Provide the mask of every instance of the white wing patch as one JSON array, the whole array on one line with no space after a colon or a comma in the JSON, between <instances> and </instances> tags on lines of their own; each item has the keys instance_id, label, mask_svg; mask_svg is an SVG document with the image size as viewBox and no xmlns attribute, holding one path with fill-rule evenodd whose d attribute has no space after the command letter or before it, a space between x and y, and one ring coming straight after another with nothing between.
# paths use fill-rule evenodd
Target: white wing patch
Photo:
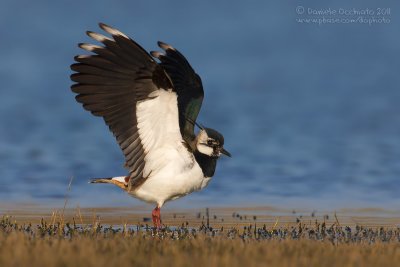
<instances>
[{"instance_id":1,"label":"white wing patch","mask_svg":"<svg viewBox=\"0 0 400 267\"><path fill-rule=\"evenodd\" d=\"M157 90L158 96L153 99L144 101L138 103L136 109L139 135L146 155L145 160L146 164L144 170L143 176L147 177L159 171L169 163L182 155L177 151L183 148L182 139L179 127L179 120L177 100L177 93L163 90Z\"/></svg>"}]
</instances>

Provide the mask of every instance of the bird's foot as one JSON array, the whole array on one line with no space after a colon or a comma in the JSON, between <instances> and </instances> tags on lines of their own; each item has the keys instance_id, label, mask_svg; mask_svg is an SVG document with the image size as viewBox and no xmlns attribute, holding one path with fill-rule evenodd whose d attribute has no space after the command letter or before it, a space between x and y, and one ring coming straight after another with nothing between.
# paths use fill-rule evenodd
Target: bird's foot
<instances>
[{"instance_id":1,"label":"bird's foot","mask_svg":"<svg viewBox=\"0 0 400 267\"><path fill-rule=\"evenodd\" d=\"M161 227L161 217L160 208L157 206L152 212L152 216L154 227L156 227L158 229L162 228Z\"/></svg>"}]
</instances>

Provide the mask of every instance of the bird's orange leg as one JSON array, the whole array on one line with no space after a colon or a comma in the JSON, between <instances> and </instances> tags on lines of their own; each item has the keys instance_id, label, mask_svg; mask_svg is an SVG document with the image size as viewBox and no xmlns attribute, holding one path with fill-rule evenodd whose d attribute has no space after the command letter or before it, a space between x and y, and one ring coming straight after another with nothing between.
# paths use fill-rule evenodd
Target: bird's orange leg
<instances>
[{"instance_id":1,"label":"bird's orange leg","mask_svg":"<svg viewBox=\"0 0 400 267\"><path fill-rule=\"evenodd\" d=\"M160 209L157 205L156 207L152 212L152 216L154 227L161 228L161 216Z\"/></svg>"}]
</instances>

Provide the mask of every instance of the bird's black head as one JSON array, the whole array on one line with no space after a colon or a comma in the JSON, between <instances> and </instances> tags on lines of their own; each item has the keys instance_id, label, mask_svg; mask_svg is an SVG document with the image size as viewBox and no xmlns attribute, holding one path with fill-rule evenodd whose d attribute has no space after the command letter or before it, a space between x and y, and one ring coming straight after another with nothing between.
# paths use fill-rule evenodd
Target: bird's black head
<instances>
[{"instance_id":1,"label":"bird's black head","mask_svg":"<svg viewBox=\"0 0 400 267\"><path fill-rule=\"evenodd\" d=\"M218 157L222 154L231 157L231 155L228 151L223 148L224 142L224 137L220 133L213 129L209 128L202 128L198 135L197 136L197 141L196 146L198 151L203 154L207 155L211 157Z\"/></svg>"}]
</instances>

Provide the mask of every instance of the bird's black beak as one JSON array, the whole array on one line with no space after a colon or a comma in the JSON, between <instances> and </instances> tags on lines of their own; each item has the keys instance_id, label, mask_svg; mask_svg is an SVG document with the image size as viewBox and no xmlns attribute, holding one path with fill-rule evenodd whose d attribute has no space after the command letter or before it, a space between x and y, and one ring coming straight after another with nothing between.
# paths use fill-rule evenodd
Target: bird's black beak
<instances>
[{"instance_id":1,"label":"bird's black beak","mask_svg":"<svg viewBox=\"0 0 400 267\"><path fill-rule=\"evenodd\" d=\"M229 157L232 157L230 153L226 150L223 148L222 148L220 152L220 153L225 155Z\"/></svg>"}]
</instances>

